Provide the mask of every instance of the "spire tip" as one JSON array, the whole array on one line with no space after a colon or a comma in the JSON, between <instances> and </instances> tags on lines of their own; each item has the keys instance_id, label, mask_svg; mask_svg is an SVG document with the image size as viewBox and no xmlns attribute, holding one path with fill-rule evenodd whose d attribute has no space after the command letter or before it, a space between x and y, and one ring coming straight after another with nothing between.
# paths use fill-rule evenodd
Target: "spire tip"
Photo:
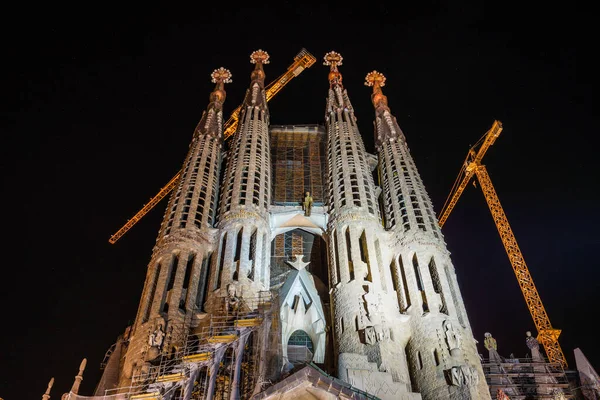
<instances>
[{"instance_id":1,"label":"spire tip","mask_svg":"<svg viewBox=\"0 0 600 400\"><path fill-rule=\"evenodd\" d=\"M331 52L326 53L324 57L324 61L325 60L323 64L327 66L333 66L334 68L339 65L342 65L343 57L338 53L334 51L329 51Z\"/></svg>"},{"instance_id":2,"label":"spire tip","mask_svg":"<svg viewBox=\"0 0 600 400\"><path fill-rule=\"evenodd\" d=\"M366 75L365 81L365 85L368 86L372 86L376 85L380 87L386 86L385 85L386 77L381 73L375 70L373 70Z\"/></svg>"},{"instance_id":3,"label":"spire tip","mask_svg":"<svg viewBox=\"0 0 600 400\"><path fill-rule=\"evenodd\" d=\"M232 82L231 78L232 76L231 72L227 69L226 69L222 67L219 68L214 70L211 74L211 81L214 83L219 83L221 82L226 83L230 83Z\"/></svg>"},{"instance_id":4,"label":"spire tip","mask_svg":"<svg viewBox=\"0 0 600 400\"><path fill-rule=\"evenodd\" d=\"M269 54L265 51L261 49L259 49L251 53L250 57L251 61L250 62L254 64L256 63L267 64L270 62L269 59L270 58Z\"/></svg>"}]
</instances>

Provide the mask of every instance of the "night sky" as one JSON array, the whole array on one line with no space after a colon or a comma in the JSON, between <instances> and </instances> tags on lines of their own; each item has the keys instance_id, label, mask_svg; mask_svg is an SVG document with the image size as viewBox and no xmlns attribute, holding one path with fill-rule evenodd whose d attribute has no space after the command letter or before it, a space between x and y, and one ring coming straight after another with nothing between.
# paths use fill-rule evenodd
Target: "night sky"
<instances>
[{"instance_id":1,"label":"night sky","mask_svg":"<svg viewBox=\"0 0 600 400\"><path fill-rule=\"evenodd\" d=\"M41 398L49 379L54 376L53 400L69 390L82 358L89 360L79 394L91 395L100 376L99 366L108 348L134 319L151 253L166 204L165 199L113 245L107 240L180 170L194 129L209 101L211 71L221 66L232 70L233 82L227 86L226 115L241 102L250 81L249 53L260 48L270 53L272 62L264 67L268 83L283 73L303 46L318 58L315 64L289 83L269 104L272 124L323 124L328 83L322 56L333 49L345 57L340 68L368 151L373 153L373 109L364 75L375 69L387 75L384 93L404 133L436 212L440 212L469 149L498 118L505 128L483 159L554 327L564 330L560 342L571 368L575 368L573 349L579 347L599 371L600 351L594 331L600 290L597 251L600 240L596 190L598 175L596 138L599 119L592 112L592 91L596 81L591 12L567 1L554 10L549 2L511 7L504 2L462 4L439 1L406 7L377 2L354 9L324 5L294 10L295 3L239 8L233 4L219 4L211 10L175 8L99 9L96 3L65 9L50 7L4 14L2 60L1 154L3 227L0 303L4 312L0 328L0 397L9 400ZM500 355L526 356L525 332L535 328L480 188L469 185L443 229L480 353L484 353L483 334L488 331L497 339Z\"/></svg>"}]
</instances>

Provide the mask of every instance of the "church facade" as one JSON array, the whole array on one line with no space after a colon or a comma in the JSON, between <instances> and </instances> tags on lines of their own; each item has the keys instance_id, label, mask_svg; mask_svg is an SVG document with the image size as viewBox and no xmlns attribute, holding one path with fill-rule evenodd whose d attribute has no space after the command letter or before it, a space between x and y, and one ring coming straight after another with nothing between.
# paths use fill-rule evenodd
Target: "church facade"
<instances>
[{"instance_id":1,"label":"church facade","mask_svg":"<svg viewBox=\"0 0 600 400\"><path fill-rule=\"evenodd\" d=\"M349 96L342 83L342 55L332 51L323 58L330 71L323 85L327 94L324 125L271 126L265 91L265 66L270 62L268 53L259 49L249 56L254 66L235 132L225 143L223 109L231 73L222 67L213 72L214 91L197 127L181 170L181 176L169 200L148 268L135 322L117 340L92 398L117 399L364 398L398 399L491 399L453 266L431 203L408 148L406 138L391 111L383 91L385 77L375 70L367 74L365 84L372 87L376 154L367 154ZM69 398L80 398L73 391Z\"/></svg>"}]
</instances>

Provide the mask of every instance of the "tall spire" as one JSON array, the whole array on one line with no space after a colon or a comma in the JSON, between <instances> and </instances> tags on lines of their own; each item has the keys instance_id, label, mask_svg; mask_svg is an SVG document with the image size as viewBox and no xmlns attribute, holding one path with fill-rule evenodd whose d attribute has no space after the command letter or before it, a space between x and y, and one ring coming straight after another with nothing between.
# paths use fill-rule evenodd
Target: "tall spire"
<instances>
[{"instance_id":1,"label":"tall spire","mask_svg":"<svg viewBox=\"0 0 600 400\"><path fill-rule=\"evenodd\" d=\"M224 89L224 84L233 82L231 81L232 73L227 69L221 67L212 72L211 77L211 81L216 84L215 88L210 95L210 102L199 123L196 130L197 134L202 134L211 136L222 140L222 117L219 118L222 113L222 108L226 97L226 93Z\"/></svg>"},{"instance_id":2,"label":"tall spire","mask_svg":"<svg viewBox=\"0 0 600 400\"><path fill-rule=\"evenodd\" d=\"M87 359L85 357L81 362L78 373L73 384L70 392L74 394L78 394L79 389L81 382L83 379L83 373L85 369L87 363Z\"/></svg>"},{"instance_id":3,"label":"tall spire","mask_svg":"<svg viewBox=\"0 0 600 400\"><path fill-rule=\"evenodd\" d=\"M136 368L144 366L159 347L151 347L152 351L145 351L151 333L159 329L167 333L176 328L178 332L186 332L193 315L203 309L209 261L213 250L216 232L214 228L218 198L219 179L222 160L223 122L223 104L226 98L224 84L231 82L232 72L222 67L211 72L211 81L216 84L209 97L209 103L196 127L187 154L184 159L177 185L171 195L148 267L147 278L142 294L135 323L127 346L125 360L118 379L120 387L129 385ZM165 336L161 349L170 349L181 345L185 334ZM107 382L108 387L113 382Z\"/></svg>"},{"instance_id":4,"label":"tall spire","mask_svg":"<svg viewBox=\"0 0 600 400\"><path fill-rule=\"evenodd\" d=\"M54 383L54 377L52 377L48 384L47 388L43 396L42 395L42 400L49 400L51 396L50 395L50 391Z\"/></svg>"},{"instance_id":5,"label":"tall spire","mask_svg":"<svg viewBox=\"0 0 600 400\"><path fill-rule=\"evenodd\" d=\"M388 103L387 98L383 93L381 88L385 86L386 78L382 73L375 70L367 74L364 85L373 87L373 91L371 98L376 113L375 132L375 145L378 149L384 141L388 140L393 141L400 139L405 140L404 136L396 120L392 115Z\"/></svg>"}]
</instances>

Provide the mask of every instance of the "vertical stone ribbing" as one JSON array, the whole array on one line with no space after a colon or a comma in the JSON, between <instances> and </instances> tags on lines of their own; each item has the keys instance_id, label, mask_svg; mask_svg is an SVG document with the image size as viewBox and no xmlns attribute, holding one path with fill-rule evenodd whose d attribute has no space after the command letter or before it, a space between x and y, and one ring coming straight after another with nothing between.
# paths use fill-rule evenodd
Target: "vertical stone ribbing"
<instances>
[{"instance_id":1,"label":"vertical stone ribbing","mask_svg":"<svg viewBox=\"0 0 600 400\"><path fill-rule=\"evenodd\" d=\"M385 77L376 70L367 75L366 84L373 87L372 101L375 108L375 144L378 154L383 197L385 228L392 233L391 249L399 263L398 273L402 274L405 296L399 296L400 307L405 307L410 319L410 337L406 345L406 353L413 387L421 393L423 399L491 399L478 357L474 338L468 322L452 264L430 201L409 151L405 137L387 104L387 98L380 89L385 83Z\"/></svg>"},{"instance_id":2,"label":"vertical stone ribbing","mask_svg":"<svg viewBox=\"0 0 600 400\"><path fill-rule=\"evenodd\" d=\"M148 361L160 351L167 351L182 344L194 313L202 307L196 299L205 284L200 278L208 275L202 269L209 264L202 261L213 251L215 234L214 223L221 157L223 123L222 108L226 95L223 84L231 82L231 73L223 67L214 71L211 76L216 86L210 97L210 102L195 130L176 189L171 195L148 268L147 276L129 342L120 379L121 386L127 384L133 375L148 367ZM167 335L160 349L149 349L148 344L148 334L160 326Z\"/></svg>"},{"instance_id":3,"label":"vertical stone ribbing","mask_svg":"<svg viewBox=\"0 0 600 400\"><path fill-rule=\"evenodd\" d=\"M265 240L258 240L270 235L268 210L271 200L271 172L269 126L269 116L264 85L265 74L262 66L270 61L268 54L260 49L251 54L250 58L255 67L251 75L251 82L243 103L241 109L238 127L233 137L224 178L220 206L218 227L220 232L219 255L215 260L210 279L211 290L208 295L207 304L209 311L217 314L222 306L222 299L227 293L227 288L231 286L238 297L244 298L248 306L252 307L253 300L259 296L259 292L269 290L268 281L269 273L265 269L269 262L262 257Z\"/></svg>"}]
</instances>

